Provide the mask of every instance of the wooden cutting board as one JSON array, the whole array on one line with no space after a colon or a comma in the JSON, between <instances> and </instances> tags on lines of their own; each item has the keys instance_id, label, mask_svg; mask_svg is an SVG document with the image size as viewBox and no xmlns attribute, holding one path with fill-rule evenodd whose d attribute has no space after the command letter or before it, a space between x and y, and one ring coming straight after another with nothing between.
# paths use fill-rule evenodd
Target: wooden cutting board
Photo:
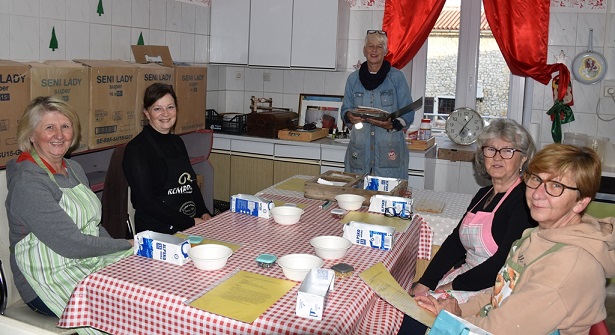
<instances>
[{"instance_id":1,"label":"wooden cutting board","mask_svg":"<svg viewBox=\"0 0 615 335\"><path fill-rule=\"evenodd\" d=\"M421 212L440 213L443 211L445 204L444 202L440 200L428 199L415 199L414 202L414 209L417 211Z\"/></svg>"}]
</instances>

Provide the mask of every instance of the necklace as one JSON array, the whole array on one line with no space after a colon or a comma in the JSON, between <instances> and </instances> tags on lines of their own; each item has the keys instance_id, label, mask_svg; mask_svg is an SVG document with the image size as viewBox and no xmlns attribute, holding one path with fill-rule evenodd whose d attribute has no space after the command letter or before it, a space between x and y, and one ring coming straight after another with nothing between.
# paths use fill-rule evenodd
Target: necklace
<instances>
[{"instance_id":1,"label":"necklace","mask_svg":"<svg viewBox=\"0 0 615 335\"><path fill-rule=\"evenodd\" d=\"M483 206L483 209L487 208L490 203L491 203L495 196L497 194L495 190L492 190L491 194L486 200Z\"/></svg>"}]
</instances>

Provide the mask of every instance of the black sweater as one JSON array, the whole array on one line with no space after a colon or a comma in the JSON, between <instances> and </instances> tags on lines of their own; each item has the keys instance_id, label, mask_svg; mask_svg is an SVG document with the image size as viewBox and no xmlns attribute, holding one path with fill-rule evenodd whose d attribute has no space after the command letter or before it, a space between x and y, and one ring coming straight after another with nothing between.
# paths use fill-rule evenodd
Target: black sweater
<instances>
[{"instance_id":1,"label":"black sweater","mask_svg":"<svg viewBox=\"0 0 615 335\"><path fill-rule=\"evenodd\" d=\"M481 264L456 277L452 283L454 290L471 291L478 291L493 286L497 273L503 265L513 242L519 238L524 230L537 225L530 215L525 198L525 183L520 183L512 191L495 213L491 230L494 240L498 246L497 252ZM451 268L459 263L465 263L466 251L460 240L459 229L463 217L453 232L449 235L433 258L419 282L433 290L438 283ZM484 211L483 206L487 199L482 197L491 189L491 185L480 189L470 203L466 212L480 202L472 212L482 211L492 212L505 193L498 193Z\"/></svg>"},{"instance_id":2,"label":"black sweater","mask_svg":"<svg viewBox=\"0 0 615 335\"><path fill-rule=\"evenodd\" d=\"M173 233L194 226L194 219L170 207L155 196L164 186L168 173L166 162L157 153L145 136L146 131L154 139L165 157L171 158L176 157L184 157L189 162L189 157L185 145L180 137L174 134L161 134L150 126L145 126L141 133L128 143L126 147L123 162L123 169L127 180L131 188L131 200L135 210L135 226L137 232L149 230L165 233ZM196 206L196 217L201 217L204 213L209 213L204 203L200 189L195 185L193 192L193 200ZM191 169L190 173L195 177L195 172Z\"/></svg>"}]
</instances>

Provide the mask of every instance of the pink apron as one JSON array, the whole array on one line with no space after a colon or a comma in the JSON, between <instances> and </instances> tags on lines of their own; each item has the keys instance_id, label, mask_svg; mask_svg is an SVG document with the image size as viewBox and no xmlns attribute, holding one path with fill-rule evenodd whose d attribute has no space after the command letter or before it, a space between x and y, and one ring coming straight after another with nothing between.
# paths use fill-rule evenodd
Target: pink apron
<instances>
[{"instance_id":1,"label":"pink apron","mask_svg":"<svg viewBox=\"0 0 615 335\"><path fill-rule=\"evenodd\" d=\"M438 287L452 282L457 276L466 272L493 256L498 249L498 246L494 240L491 231L494 216L500 206L511 192L521 181L519 178L507 191L496 206L492 212L477 211L475 214L471 211L491 192L487 192L483 198L469 211L466 214L460 226L459 233L461 242L466 250L466 262L460 267L451 271L438 283ZM480 292L459 291L448 292L455 297L460 303L464 302L470 297Z\"/></svg>"}]
</instances>

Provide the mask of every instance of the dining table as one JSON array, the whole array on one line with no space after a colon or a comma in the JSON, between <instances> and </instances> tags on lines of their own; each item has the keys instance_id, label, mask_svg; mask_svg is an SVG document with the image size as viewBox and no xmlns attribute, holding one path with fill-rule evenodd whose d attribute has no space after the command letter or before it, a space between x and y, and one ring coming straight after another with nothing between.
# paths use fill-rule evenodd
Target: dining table
<instances>
[{"instance_id":1,"label":"dining table","mask_svg":"<svg viewBox=\"0 0 615 335\"><path fill-rule=\"evenodd\" d=\"M394 243L391 250L384 250L353 244L342 259L324 261L323 269L341 262L352 265L355 272L349 277L335 279L334 290L327 294L322 320L300 317L295 314L299 282L252 323L246 323L190 306L188 302L213 288L238 270L242 270L284 280L284 274L279 266L264 268L258 266L256 260L258 255L265 253L281 256L293 253L315 254L309 242L312 237L326 235L343 236L343 223L329 212L337 205L322 209L323 201L305 198L297 194L291 196L265 190L258 195L278 204L293 204L304 209L304 213L298 223L293 225L279 225L270 218L263 218L227 211L217 215L204 223L187 229L183 233L240 245L228 260L225 267L216 271L200 271L191 262L179 265L135 255L130 256L89 275L77 285L57 325L65 328L92 327L110 334L167 334L171 335L196 334L396 334L403 320L403 313L382 299L357 275L380 261L402 287L409 290L415 273L421 227L425 223L418 214L410 221L405 231L397 231L394 235Z\"/></svg>"}]
</instances>

